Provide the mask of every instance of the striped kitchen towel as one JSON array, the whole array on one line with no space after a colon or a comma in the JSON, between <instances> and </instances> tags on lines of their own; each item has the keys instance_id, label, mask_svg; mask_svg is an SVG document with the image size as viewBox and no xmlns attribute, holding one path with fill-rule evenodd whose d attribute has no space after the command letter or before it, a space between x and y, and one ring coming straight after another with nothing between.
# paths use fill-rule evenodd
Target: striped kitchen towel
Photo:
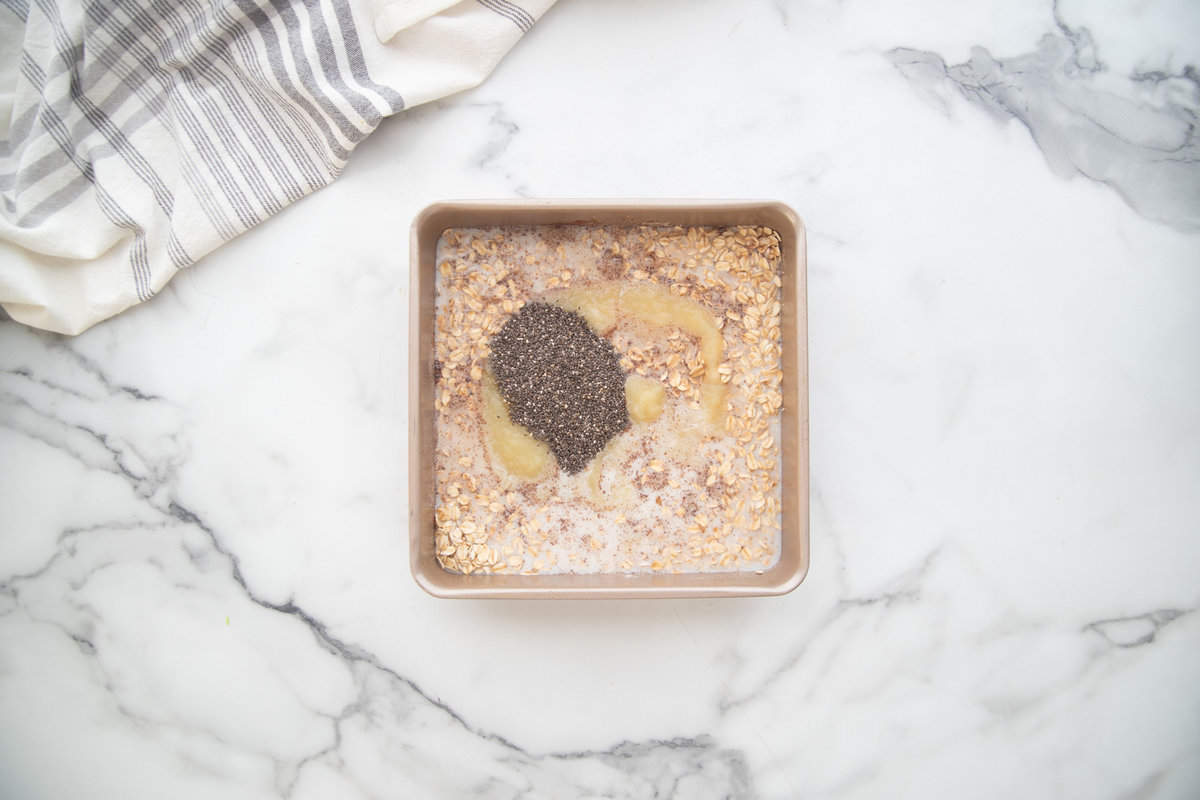
<instances>
[{"instance_id":1,"label":"striped kitchen towel","mask_svg":"<svg viewBox=\"0 0 1200 800\"><path fill-rule=\"evenodd\" d=\"M72 334L153 296L180 269L337 177L355 147L387 116L478 84L554 0L120 0L0 0L0 303L12 318L36 327Z\"/></svg>"}]
</instances>

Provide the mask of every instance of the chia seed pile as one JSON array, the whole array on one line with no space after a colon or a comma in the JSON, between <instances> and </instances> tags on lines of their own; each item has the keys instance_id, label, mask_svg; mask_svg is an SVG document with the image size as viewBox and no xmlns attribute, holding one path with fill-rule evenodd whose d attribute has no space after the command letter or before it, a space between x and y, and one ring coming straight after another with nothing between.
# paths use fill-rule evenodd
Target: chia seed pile
<instances>
[{"instance_id":1,"label":"chia seed pile","mask_svg":"<svg viewBox=\"0 0 1200 800\"><path fill-rule=\"evenodd\" d=\"M546 443L557 458L559 466L572 475L582 470L613 436L630 426L624 387L625 376L613 345L593 332L581 315L549 304L533 302L522 307L491 340L490 364L501 395L508 405L511 419L529 430L534 437Z\"/></svg>"}]
</instances>

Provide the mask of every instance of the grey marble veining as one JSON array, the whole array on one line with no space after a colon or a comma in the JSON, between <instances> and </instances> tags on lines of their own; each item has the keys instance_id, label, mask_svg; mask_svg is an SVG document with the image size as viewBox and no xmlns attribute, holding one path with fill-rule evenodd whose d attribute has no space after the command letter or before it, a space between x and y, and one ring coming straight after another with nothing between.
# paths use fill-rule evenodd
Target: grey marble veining
<instances>
[{"instance_id":1,"label":"grey marble veining","mask_svg":"<svg viewBox=\"0 0 1200 800\"><path fill-rule=\"evenodd\" d=\"M0 597L30 622L55 629L74 644L96 687L104 692L121 723L143 731L170 732L177 756L200 765L212 758L212 768L241 748L271 763L276 792L291 797L303 772L344 767L343 738L351 734L387 744L390 751L387 781L375 790L393 793L424 769L431 783L411 782L412 792L435 786L438 796L523 797L592 796L687 796L745 798L753 795L744 756L704 736L618 742L605 749L534 753L496 733L474 727L445 701L431 695L360 646L340 640L326 625L291 599L280 603L258 596L246 580L237 557L208 523L177 498L172 468L183 455L143 421L125 430L107 424L116 419L165 417L179 424L178 415L162 398L110 380L99 366L54 335L25 333L23 337L47 347L44 355L74 369L69 383L39 376L29 367L5 368L1 404L6 428L55 451L86 470L106 473L125 485L129 502L119 519L62 528L46 561L0 580ZM144 687L125 685L140 669L124 662L130 632L89 599L106 571L131 571L133 581L149 580L158 591L202 596L202 605L243 608L239 614L285 619L307 642L295 658L324 658L353 685L349 699L339 710L299 704L318 729L312 751L275 752L254 747L225 721L196 719L196 715L158 705ZM428 726L441 731L434 740L423 734Z\"/></svg>"},{"instance_id":2,"label":"grey marble veining","mask_svg":"<svg viewBox=\"0 0 1200 800\"><path fill-rule=\"evenodd\" d=\"M1188 231L1200 229L1200 73L1190 64L1176 72L1150 71L1121 76L1113 74L1100 58L1100 51L1086 28L1073 29L1059 18L1059 33L1043 35L1034 51L1011 57L996 57L985 48L974 48L968 61L950 66L936 53L899 47L888 52L892 61L906 78L927 91L950 87L966 100L1001 120L1016 119L1026 127L1056 174L1066 177L1077 175L1111 186L1137 213Z\"/></svg>"}]
</instances>

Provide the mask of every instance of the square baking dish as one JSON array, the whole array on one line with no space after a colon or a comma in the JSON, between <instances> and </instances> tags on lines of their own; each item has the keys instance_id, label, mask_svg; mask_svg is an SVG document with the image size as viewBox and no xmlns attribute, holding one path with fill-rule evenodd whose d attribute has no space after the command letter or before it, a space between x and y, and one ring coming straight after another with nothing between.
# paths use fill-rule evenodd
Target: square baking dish
<instances>
[{"instance_id":1,"label":"square baking dish","mask_svg":"<svg viewBox=\"0 0 1200 800\"><path fill-rule=\"evenodd\" d=\"M410 567L416 583L433 596L448 598L520 598L524 599L725 597L781 595L793 590L805 577L809 564L809 471L806 278L806 239L802 221L790 207L776 202L734 201L522 200L445 202L430 205L415 218L411 232L410 279L409 416L409 507ZM783 403L781 418L782 531L780 556L775 566L761 572L746 571L675 574L572 574L540 575L456 574L443 569L435 555L434 486L435 409L434 404L435 257L438 240L447 228L555 224L635 225L652 223L687 226L755 225L772 228L781 236Z\"/></svg>"}]
</instances>

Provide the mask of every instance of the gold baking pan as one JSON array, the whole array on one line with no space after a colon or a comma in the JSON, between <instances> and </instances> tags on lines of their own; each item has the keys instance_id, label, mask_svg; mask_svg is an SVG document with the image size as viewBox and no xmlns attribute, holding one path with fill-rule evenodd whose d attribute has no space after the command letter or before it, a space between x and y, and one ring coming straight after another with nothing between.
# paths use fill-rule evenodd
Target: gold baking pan
<instances>
[{"instance_id":1,"label":"gold baking pan","mask_svg":"<svg viewBox=\"0 0 1200 800\"><path fill-rule=\"evenodd\" d=\"M806 278L806 241L803 223L792 209L778 202L663 200L524 200L443 202L430 205L417 216L411 228L409 351L409 505L410 567L417 584L434 596L449 598L663 598L761 596L786 594L802 582L809 567L809 465ZM458 574L443 569L435 555L434 486L435 409L434 404L435 257L438 240L446 228L558 224L569 223L612 225L663 224L689 226L755 225L772 228L781 236L783 403L781 418L782 529L780 558L767 570L670 574L564 574L544 575Z\"/></svg>"}]
</instances>

